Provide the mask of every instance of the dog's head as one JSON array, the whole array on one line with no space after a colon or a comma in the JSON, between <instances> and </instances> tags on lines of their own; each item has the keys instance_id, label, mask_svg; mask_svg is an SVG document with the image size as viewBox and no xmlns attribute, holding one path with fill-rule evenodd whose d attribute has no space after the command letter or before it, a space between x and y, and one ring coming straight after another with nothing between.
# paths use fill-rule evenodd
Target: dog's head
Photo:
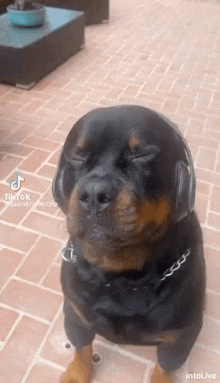
<instances>
[{"instance_id":1,"label":"dog's head","mask_svg":"<svg viewBox=\"0 0 220 383\"><path fill-rule=\"evenodd\" d=\"M162 236L170 225L183 219L194 208L195 188L195 177L190 153L185 141L173 123L164 117L153 111L139 106L118 106L114 107L96 109L83 116L74 126L68 135L62 152L57 171L53 184L53 192L54 198L67 217L67 225L71 238L77 238L100 247L106 247L112 243L121 245L138 242L142 237L147 241L154 241Z\"/></svg>"}]
</instances>

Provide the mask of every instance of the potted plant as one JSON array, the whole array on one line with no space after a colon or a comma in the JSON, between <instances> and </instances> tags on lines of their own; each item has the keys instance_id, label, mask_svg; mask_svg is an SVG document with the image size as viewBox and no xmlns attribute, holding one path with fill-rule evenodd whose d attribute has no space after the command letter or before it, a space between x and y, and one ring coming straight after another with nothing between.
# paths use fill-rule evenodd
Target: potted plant
<instances>
[{"instance_id":1,"label":"potted plant","mask_svg":"<svg viewBox=\"0 0 220 383\"><path fill-rule=\"evenodd\" d=\"M7 7L8 18L11 24L12 24L19 27L32 27L41 26L45 21L45 6L41 4L25 0L15 0L15 3Z\"/></svg>"}]
</instances>

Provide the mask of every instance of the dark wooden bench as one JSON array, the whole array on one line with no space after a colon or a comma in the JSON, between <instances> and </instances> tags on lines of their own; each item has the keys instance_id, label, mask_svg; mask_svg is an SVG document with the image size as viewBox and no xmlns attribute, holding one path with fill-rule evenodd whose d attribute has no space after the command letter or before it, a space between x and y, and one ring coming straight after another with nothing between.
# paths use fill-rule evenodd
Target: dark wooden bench
<instances>
[{"instance_id":1,"label":"dark wooden bench","mask_svg":"<svg viewBox=\"0 0 220 383\"><path fill-rule=\"evenodd\" d=\"M81 49L84 44L84 34L85 16L83 12L70 10L60 9L50 7L46 7L46 21L43 26L36 28L28 28L28 34L26 28L20 28L12 26L8 21L6 14L0 16L0 81L5 83L12 84L24 89L29 89L33 87L37 81L52 71Z\"/></svg>"}]
</instances>

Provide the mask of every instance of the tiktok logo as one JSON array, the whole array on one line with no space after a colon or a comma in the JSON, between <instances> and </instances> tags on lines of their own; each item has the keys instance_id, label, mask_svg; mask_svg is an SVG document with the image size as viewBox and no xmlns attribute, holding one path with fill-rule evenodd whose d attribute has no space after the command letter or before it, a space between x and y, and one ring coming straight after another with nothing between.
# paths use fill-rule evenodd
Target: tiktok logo
<instances>
[{"instance_id":1,"label":"tiktok logo","mask_svg":"<svg viewBox=\"0 0 220 383\"><path fill-rule=\"evenodd\" d=\"M14 191L16 191L20 189L21 185L21 181L24 181L24 178L18 173L17 172L16 179L11 180L9 183L9 187Z\"/></svg>"}]
</instances>

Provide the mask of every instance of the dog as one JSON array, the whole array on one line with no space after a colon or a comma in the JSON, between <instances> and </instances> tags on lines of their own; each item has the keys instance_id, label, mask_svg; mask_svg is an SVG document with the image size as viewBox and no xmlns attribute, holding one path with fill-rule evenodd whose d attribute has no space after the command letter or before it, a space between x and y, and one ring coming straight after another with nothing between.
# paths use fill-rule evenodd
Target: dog
<instances>
[{"instance_id":1,"label":"dog","mask_svg":"<svg viewBox=\"0 0 220 383\"><path fill-rule=\"evenodd\" d=\"M197 337L202 326L205 291L205 269L202 233L194 208L195 196L195 176L191 154L186 142L176 125L163 116L149 109L140 106L123 105L92 110L81 118L70 131L64 145L53 184L53 197L66 216L69 240L62 252L61 281L64 298L64 326L68 338L76 350L73 361L61 378L61 383L89 383L92 378L92 342L96 333L117 344L148 345L157 345L157 362L151 378L152 383L173 383L173 373L184 364Z\"/></svg>"}]
</instances>

